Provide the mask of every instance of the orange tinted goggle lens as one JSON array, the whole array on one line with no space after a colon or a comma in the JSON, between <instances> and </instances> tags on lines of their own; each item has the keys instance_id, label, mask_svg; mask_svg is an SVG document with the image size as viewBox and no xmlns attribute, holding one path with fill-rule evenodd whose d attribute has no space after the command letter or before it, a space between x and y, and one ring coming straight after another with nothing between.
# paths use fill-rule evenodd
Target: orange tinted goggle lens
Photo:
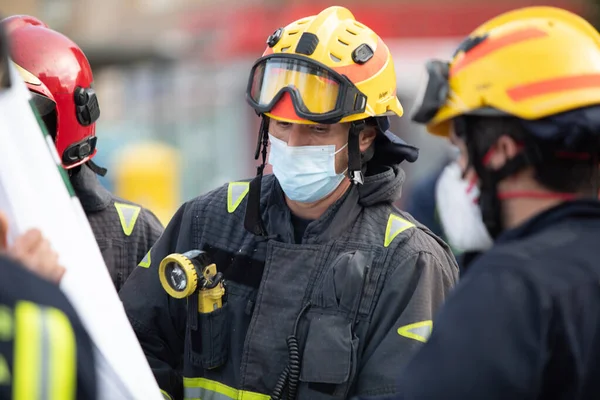
<instances>
[{"instance_id":1,"label":"orange tinted goggle lens","mask_svg":"<svg viewBox=\"0 0 600 400\"><path fill-rule=\"evenodd\" d=\"M325 70L304 61L293 59L269 59L255 69L250 95L257 104L264 106L270 104L277 95L284 89L292 89L301 100L300 108L311 114L325 114L335 110L340 92L340 84L337 78L333 76Z\"/></svg>"}]
</instances>

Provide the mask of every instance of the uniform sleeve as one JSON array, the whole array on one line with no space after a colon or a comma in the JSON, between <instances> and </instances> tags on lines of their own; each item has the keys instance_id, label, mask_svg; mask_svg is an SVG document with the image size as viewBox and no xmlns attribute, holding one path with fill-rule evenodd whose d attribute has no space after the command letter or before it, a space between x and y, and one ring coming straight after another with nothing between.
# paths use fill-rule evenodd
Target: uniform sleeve
<instances>
[{"instance_id":1,"label":"uniform sleeve","mask_svg":"<svg viewBox=\"0 0 600 400\"><path fill-rule=\"evenodd\" d=\"M526 280L498 265L494 265L484 271L473 271L474 275L466 278L444 306L437 320L430 340L416 356L401 375L400 388L402 396L398 399L413 400L445 398L454 399L518 400L537 397L534 392L538 384L536 370L542 363L540 356L543 352L542 339L550 312L542 312L546 300Z\"/></svg>"},{"instance_id":2,"label":"uniform sleeve","mask_svg":"<svg viewBox=\"0 0 600 400\"><path fill-rule=\"evenodd\" d=\"M186 316L185 299L177 300L170 297L161 286L158 273L158 267L162 259L171 253L191 250L192 243L191 220L192 222L191 208L185 203L176 213L161 236L130 276L119 293L126 312L156 379L161 389L174 399L180 399L183 395L183 389L182 378L178 370L182 362Z\"/></svg>"},{"instance_id":3,"label":"uniform sleeve","mask_svg":"<svg viewBox=\"0 0 600 400\"><path fill-rule=\"evenodd\" d=\"M404 366L429 337L433 317L454 285L457 279L457 267L449 257L444 257L442 262L437 256L427 252L420 252L408 257L397 257L397 266L386 280L371 321L371 330L368 335L369 341L365 349L357 383L355 394L367 398L397 393L397 385L400 374Z\"/></svg>"}]
</instances>

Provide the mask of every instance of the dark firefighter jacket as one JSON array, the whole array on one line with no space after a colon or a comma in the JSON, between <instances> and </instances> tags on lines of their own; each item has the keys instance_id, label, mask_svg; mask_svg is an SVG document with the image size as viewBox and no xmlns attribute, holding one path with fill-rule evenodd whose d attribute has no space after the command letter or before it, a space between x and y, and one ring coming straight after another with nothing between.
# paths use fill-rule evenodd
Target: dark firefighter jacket
<instances>
[{"instance_id":1,"label":"dark firefighter jacket","mask_svg":"<svg viewBox=\"0 0 600 400\"><path fill-rule=\"evenodd\" d=\"M521 226L501 234L493 248L476 259L463 279L441 310L430 339L402 374L397 376L401 381L401 394L393 399L414 400L445 399L478 400L571 400L600 399L600 268L598 247L600 242L600 202L592 200L577 200L555 207L533 218Z\"/></svg>"},{"instance_id":2,"label":"dark firefighter jacket","mask_svg":"<svg viewBox=\"0 0 600 400\"><path fill-rule=\"evenodd\" d=\"M164 229L162 225L152 212L140 206L115 196L101 185L96 175L87 165L83 165L80 170L71 177L71 182L85 212L116 289L119 290L134 268L156 241Z\"/></svg>"},{"instance_id":3,"label":"dark firefighter jacket","mask_svg":"<svg viewBox=\"0 0 600 400\"><path fill-rule=\"evenodd\" d=\"M0 255L0 399L5 400L13 399L86 400L96 400L96 374L93 351L91 341L75 311L64 295L57 286L31 273L15 262Z\"/></svg>"},{"instance_id":4,"label":"dark firefighter jacket","mask_svg":"<svg viewBox=\"0 0 600 400\"><path fill-rule=\"evenodd\" d=\"M289 362L286 338L292 334L297 320L300 362L298 400L344 399L353 394L374 395L395 393L398 375L404 365L429 335L433 315L457 280L458 267L448 246L407 214L394 208L392 204L399 197L404 174L398 165L379 166L376 171L368 170L364 185L352 188L319 219L308 224L303 234L295 241L292 218L277 180L271 174L263 177L261 206L262 214L269 236L263 239L244 230L245 207L249 188L248 182L233 182L185 204L177 212L161 237L121 290L120 296L159 384L167 396L177 399L268 399ZM205 315L187 311L186 300L171 299L160 285L157 269L162 259L170 253L187 251L193 249L206 250L227 281L227 298L224 307ZM176 372L182 366L183 378Z\"/></svg>"}]
</instances>

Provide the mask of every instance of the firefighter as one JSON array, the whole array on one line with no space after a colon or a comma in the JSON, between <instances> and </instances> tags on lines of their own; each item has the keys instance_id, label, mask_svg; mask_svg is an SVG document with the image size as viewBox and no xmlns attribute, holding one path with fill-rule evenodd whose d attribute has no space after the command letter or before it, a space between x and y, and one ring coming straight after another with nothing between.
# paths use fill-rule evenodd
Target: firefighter
<instances>
[{"instance_id":1,"label":"firefighter","mask_svg":"<svg viewBox=\"0 0 600 400\"><path fill-rule=\"evenodd\" d=\"M355 394L370 396L395 393L399 370L430 334L432 316L457 280L458 266L448 246L410 216L391 205L400 195L404 174L399 163L417 159L417 151L388 131L390 115L402 116L402 108L396 96L396 80L392 56L384 42L343 7L331 7L273 32L264 55L252 66L246 99L262 119L257 152L263 159L255 179L232 182L182 205L140 268L135 269L119 295L164 395L174 399L342 399ZM188 301L170 297L160 282L167 280L185 289L187 280L161 261L178 258L192 250L203 251L225 280L225 294L205 313L198 301L200 294ZM273 174L263 175L268 143Z\"/></svg>"},{"instance_id":2,"label":"firefighter","mask_svg":"<svg viewBox=\"0 0 600 400\"><path fill-rule=\"evenodd\" d=\"M466 196L461 176L472 167L480 189L479 210L462 207L453 210L475 235L484 226L494 245L473 261L468 272L437 316L431 337L401 375L399 399L524 399L600 399L600 265L597 260L600 240L600 204L597 199L600 144L600 34L583 18L561 9L546 7L529 7L505 13L481 25L460 46L449 62L437 60L428 63L429 78L422 101L413 116L414 121L426 124L429 132L448 138L461 149L463 170L446 172L458 195ZM471 243L482 248L481 238L474 237ZM479 221L472 217L473 212L481 214Z\"/></svg>"},{"instance_id":3,"label":"firefighter","mask_svg":"<svg viewBox=\"0 0 600 400\"><path fill-rule=\"evenodd\" d=\"M91 341L75 311L57 285L65 270L57 263L58 257L40 231L33 228L17 238L12 246L7 246L7 219L0 211L0 299L0 399L48 399L61 400L88 399L93 400L97 398L96 372Z\"/></svg>"},{"instance_id":4,"label":"firefighter","mask_svg":"<svg viewBox=\"0 0 600 400\"><path fill-rule=\"evenodd\" d=\"M86 56L74 42L37 19L29 16L20 15L6 18L1 22L11 42L11 56L33 96L33 104L55 142L58 154L87 216L116 288L120 288L135 266L144 256L163 231L162 225L152 212L138 205L116 197L101 185L96 174L104 175L107 171L93 163L92 159L96 153L96 122L100 114L98 102L93 86L92 72Z\"/></svg>"}]
</instances>

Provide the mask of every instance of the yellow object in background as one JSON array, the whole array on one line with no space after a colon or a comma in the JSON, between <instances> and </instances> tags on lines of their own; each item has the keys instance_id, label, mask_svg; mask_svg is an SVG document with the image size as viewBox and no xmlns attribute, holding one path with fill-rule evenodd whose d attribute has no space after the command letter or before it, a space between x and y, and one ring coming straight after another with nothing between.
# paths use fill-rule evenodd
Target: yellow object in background
<instances>
[{"instance_id":1,"label":"yellow object in background","mask_svg":"<svg viewBox=\"0 0 600 400\"><path fill-rule=\"evenodd\" d=\"M139 204L151 210L158 218L165 227L180 204L180 155L178 150L164 143L151 141L133 143L122 148L115 156L112 163L112 170L115 186L115 194L122 198Z\"/></svg>"}]
</instances>

